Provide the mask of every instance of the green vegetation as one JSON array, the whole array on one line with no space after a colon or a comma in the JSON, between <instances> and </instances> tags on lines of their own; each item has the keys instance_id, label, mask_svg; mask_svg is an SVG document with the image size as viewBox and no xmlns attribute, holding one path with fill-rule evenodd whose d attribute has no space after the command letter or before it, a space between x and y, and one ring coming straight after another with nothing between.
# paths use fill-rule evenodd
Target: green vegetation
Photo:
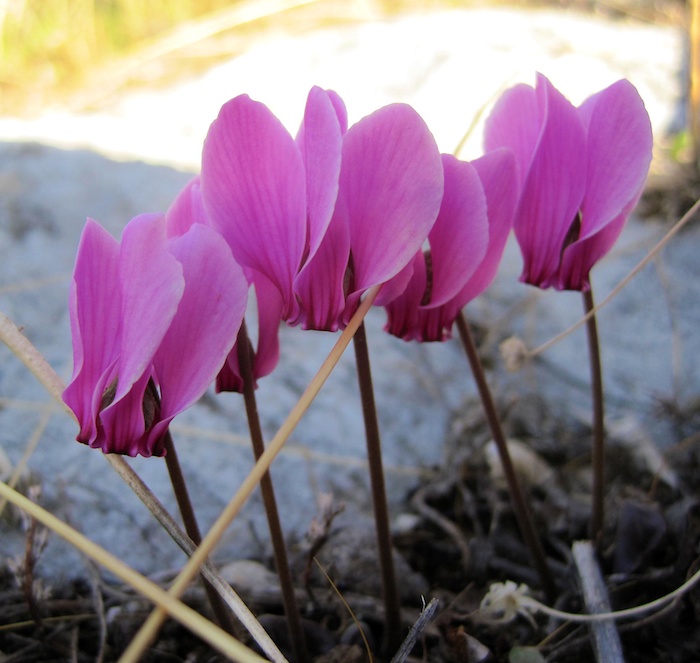
<instances>
[{"instance_id":1,"label":"green vegetation","mask_svg":"<svg viewBox=\"0 0 700 663\"><path fill-rule=\"evenodd\" d=\"M3 108L25 97L31 92L39 102L47 90L74 88L79 85L87 69L116 56L131 52L143 44L172 29L180 23L235 4L234 0L95 0L0 0L0 96Z\"/></svg>"}]
</instances>

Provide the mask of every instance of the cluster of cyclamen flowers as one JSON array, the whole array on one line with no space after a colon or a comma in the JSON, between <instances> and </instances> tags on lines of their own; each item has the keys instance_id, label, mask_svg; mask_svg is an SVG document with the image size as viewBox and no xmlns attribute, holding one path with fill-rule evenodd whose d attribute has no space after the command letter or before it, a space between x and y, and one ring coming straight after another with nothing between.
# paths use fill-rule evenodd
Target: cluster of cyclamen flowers
<instances>
[{"instance_id":1,"label":"cluster of cyclamen flowers","mask_svg":"<svg viewBox=\"0 0 700 663\"><path fill-rule=\"evenodd\" d=\"M164 454L163 440L171 419L198 399L217 376L217 390L241 390L241 380L234 343L244 316L249 285L255 288L259 321L253 373L257 379L272 372L279 358L278 329L281 321L307 329L334 331L345 327L367 288L383 284L375 304L387 308L387 331L406 340L439 341L449 338L455 318L466 304L485 290L493 280L512 227L524 257L523 281L544 288L587 290L590 268L611 248L641 193L651 158L652 139L649 119L636 89L626 81L619 81L575 108L540 74L535 88L520 84L502 95L486 124L485 155L471 163L440 153L429 128L411 107L398 103L380 109L348 128L345 106L337 94L317 88L310 90L301 127L294 139L267 107L243 95L224 104L204 143L201 175L190 182L165 215L139 215L126 226L120 243L89 219L80 242L70 298L75 373L63 396L80 423L79 441L108 452L147 456Z\"/></svg>"}]
</instances>

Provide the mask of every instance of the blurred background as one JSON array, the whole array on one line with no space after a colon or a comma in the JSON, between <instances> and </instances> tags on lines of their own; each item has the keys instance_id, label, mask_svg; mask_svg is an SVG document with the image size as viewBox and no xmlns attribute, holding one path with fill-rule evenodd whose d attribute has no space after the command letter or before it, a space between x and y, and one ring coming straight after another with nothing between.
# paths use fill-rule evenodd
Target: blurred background
<instances>
[{"instance_id":1,"label":"blurred background","mask_svg":"<svg viewBox=\"0 0 700 663\"><path fill-rule=\"evenodd\" d=\"M79 108L94 105L124 86L161 83L186 75L195 75L215 63L231 58L247 49L253 39L281 33L299 34L330 25L380 19L415 11L502 6L522 7L552 7L577 10L613 18L629 18L657 24L689 25L689 10L683 0L460 0L156 0L145 2L138 0L0 0L0 113L37 113L45 104L60 102Z\"/></svg>"}]
</instances>

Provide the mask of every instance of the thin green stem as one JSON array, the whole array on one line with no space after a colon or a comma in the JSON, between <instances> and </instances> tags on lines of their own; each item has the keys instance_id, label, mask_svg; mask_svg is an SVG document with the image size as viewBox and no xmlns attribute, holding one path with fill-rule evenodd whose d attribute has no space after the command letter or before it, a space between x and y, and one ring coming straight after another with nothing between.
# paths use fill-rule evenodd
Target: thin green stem
<instances>
[{"instance_id":1,"label":"thin green stem","mask_svg":"<svg viewBox=\"0 0 700 663\"><path fill-rule=\"evenodd\" d=\"M266 472L259 481L267 516L277 571L279 576L285 612L288 624L290 638L295 656L297 663L304 663L309 660L299 608L296 599L294 585L287 555L286 547L270 473ZM259 417L255 392L255 385L252 361L252 349L244 320L241 326L237 340L237 351L240 371L243 382L243 393L253 449L256 461L266 452Z\"/></svg>"},{"instance_id":2,"label":"thin green stem","mask_svg":"<svg viewBox=\"0 0 700 663\"><path fill-rule=\"evenodd\" d=\"M537 533L534 521L516 474L493 399L472 334L464 314L460 312L456 321L461 340L469 361L493 438L496 445L507 484L514 512L523 538L528 548L534 565L539 575L543 587L550 601L556 598L555 586L540 539Z\"/></svg>"},{"instance_id":3,"label":"thin green stem","mask_svg":"<svg viewBox=\"0 0 700 663\"><path fill-rule=\"evenodd\" d=\"M397 651L401 644L402 639L399 597L393 560L391 536L382 457L380 436L372 382L370 362L365 327L363 322L359 327L353 338L364 420L370 477L382 582L382 590L385 609L385 652L390 655Z\"/></svg>"},{"instance_id":4,"label":"thin green stem","mask_svg":"<svg viewBox=\"0 0 700 663\"><path fill-rule=\"evenodd\" d=\"M170 432L168 430L164 442L166 452L165 457L166 465L174 492L187 534L195 545L199 545L202 539L201 534L194 511L181 467ZM202 576L202 580L211 606L219 625L230 634L234 635L234 627L229 608L216 590L207 579Z\"/></svg>"},{"instance_id":5,"label":"thin green stem","mask_svg":"<svg viewBox=\"0 0 700 663\"><path fill-rule=\"evenodd\" d=\"M587 319L586 326L588 341L591 378L591 386L593 410L592 427L592 467L593 477L592 500L592 508L590 528L590 535L593 542L598 542L602 534L604 522L604 489L605 455L604 406L603 384L599 340L595 314ZM586 315L594 309L594 301L592 289L583 293L584 310Z\"/></svg>"}]
</instances>

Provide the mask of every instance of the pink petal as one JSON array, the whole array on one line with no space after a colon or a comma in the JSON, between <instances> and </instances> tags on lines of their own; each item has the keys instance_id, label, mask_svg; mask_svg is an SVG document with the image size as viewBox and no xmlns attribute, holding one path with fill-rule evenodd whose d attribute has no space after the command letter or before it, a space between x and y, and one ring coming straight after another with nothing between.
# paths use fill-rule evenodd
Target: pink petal
<instances>
[{"instance_id":1,"label":"pink petal","mask_svg":"<svg viewBox=\"0 0 700 663\"><path fill-rule=\"evenodd\" d=\"M121 347L118 369L119 380L114 402L118 402L145 373L150 372L150 366L178 308L185 286L181 264L168 252L165 230L165 220L163 215L144 214L134 218L126 227L123 233L119 261L119 277L122 294L121 322L122 326Z\"/></svg>"},{"instance_id":2,"label":"pink petal","mask_svg":"<svg viewBox=\"0 0 700 663\"><path fill-rule=\"evenodd\" d=\"M162 446L154 449L152 445L148 445L148 433L144 413L144 398L151 376L150 371L143 374L120 399L102 411L100 415L100 429L98 437L95 443L91 444L94 448L101 448L104 453L117 453L132 456L141 455L145 456L158 455L163 455ZM157 418L159 409L155 403L155 414Z\"/></svg>"},{"instance_id":3,"label":"pink petal","mask_svg":"<svg viewBox=\"0 0 700 663\"><path fill-rule=\"evenodd\" d=\"M451 337L451 330L456 316L461 308L453 299L438 307L430 308L419 306L426 286L426 269L425 260L422 254L418 254L414 260L415 274L406 291L389 303L386 307L388 318L385 330L392 334L401 338L406 341L414 340L420 342L441 342L447 340Z\"/></svg>"},{"instance_id":4,"label":"pink petal","mask_svg":"<svg viewBox=\"0 0 700 663\"><path fill-rule=\"evenodd\" d=\"M348 297L347 316L357 304L360 294L370 287L389 280L403 269L420 248L437 218L443 191L443 176L441 158L433 137L419 115L409 106L397 104L379 109L350 128L344 138L339 194L335 214L340 214L349 227L354 276L353 291Z\"/></svg>"},{"instance_id":5,"label":"pink petal","mask_svg":"<svg viewBox=\"0 0 700 663\"><path fill-rule=\"evenodd\" d=\"M433 308L441 305L456 295L464 284L471 276L485 255L489 239L489 228L486 201L481 180L473 166L450 155L443 155L444 183L444 194L437 219L429 235L432 270L430 299L426 306Z\"/></svg>"},{"instance_id":6,"label":"pink petal","mask_svg":"<svg viewBox=\"0 0 700 663\"><path fill-rule=\"evenodd\" d=\"M413 261L409 262L399 273L383 284L374 302L374 306L385 306L403 293L408 288L412 278L414 277L414 268L416 257ZM425 262L425 258L423 250L419 250L416 255L421 257L422 265L421 269L424 274L423 290L419 302L423 297L427 283L425 276L427 274Z\"/></svg>"},{"instance_id":7,"label":"pink petal","mask_svg":"<svg viewBox=\"0 0 700 663\"><path fill-rule=\"evenodd\" d=\"M283 304L278 292L272 283L261 274L255 274L254 279L258 313L258 334L257 347L254 360L254 377L258 379L272 373L279 360L279 328L282 320Z\"/></svg>"},{"instance_id":8,"label":"pink petal","mask_svg":"<svg viewBox=\"0 0 700 663\"><path fill-rule=\"evenodd\" d=\"M653 138L650 122L642 101L636 90L628 81L621 80L588 99L578 110L588 133L587 172L587 185L581 212L581 227L578 239L567 247L563 253L560 276L557 285L558 289L586 290L590 287L589 273L594 264L608 252L619 236L629 215L635 206L643 190L652 155Z\"/></svg>"},{"instance_id":9,"label":"pink petal","mask_svg":"<svg viewBox=\"0 0 700 663\"><path fill-rule=\"evenodd\" d=\"M306 191L304 167L299 151L293 139L275 116L263 105L244 95L235 98L224 105L210 129L204 144L201 180L205 208L212 224L227 240L235 258L240 264L265 274L279 289L285 303L285 315L293 315L296 307L292 292L292 282L303 258L306 242Z\"/></svg>"},{"instance_id":10,"label":"pink petal","mask_svg":"<svg viewBox=\"0 0 700 663\"><path fill-rule=\"evenodd\" d=\"M244 386L237 354L237 342L227 357L223 366L216 379L216 393L227 392L243 393Z\"/></svg>"},{"instance_id":11,"label":"pink petal","mask_svg":"<svg viewBox=\"0 0 700 663\"><path fill-rule=\"evenodd\" d=\"M267 375L273 371L279 361L279 341L278 334L283 312L283 304L279 291L265 276L257 272L250 272L249 277L255 288L258 323L258 332L257 345L253 362L253 375L256 380ZM238 348L234 345L216 379L216 392L235 392L242 393L244 385L240 370L238 359Z\"/></svg>"},{"instance_id":12,"label":"pink petal","mask_svg":"<svg viewBox=\"0 0 700 663\"><path fill-rule=\"evenodd\" d=\"M301 324L304 329L335 331L342 325L342 316L345 306L344 281L350 254L350 241L349 232L343 218L337 215L332 219L318 250L304 267L295 280L294 289L299 302L299 316L288 319L290 324Z\"/></svg>"},{"instance_id":13,"label":"pink petal","mask_svg":"<svg viewBox=\"0 0 700 663\"><path fill-rule=\"evenodd\" d=\"M597 232L577 241L568 247L564 252L560 269L559 281L556 285L557 289L564 290L586 291L590 289L590 271L596 262L606 255L620 235L627 219L637 203L643 191L643 185L617 217L609 221Z\"/></svg>"},{"instance_id":14,"label":"pink petal","mask_svg":"<svg viewBox=\"0 0 700 663\"><path fill-rule=\"evenodd\" d=\"M182 266L185 288L176 313L153 360L155 370L161 390L161 415L164 419L173 417L199 399L213 381L234 344L246 309L248 285L242 270L232 257L228 245L215 231L201 224L194 224L186 234L168 242L168 250Z\"/></svg>"},{"instance_id":15,"label":"pink petal","mask_svg":"<svg viewBox=\"0 0 700 663\"><path fill-rule=\"evenodd\" d=\"M346 133L348 126L347 109L342 99L334 90L326 90L327 95L334 107L341 131L343 135Z\"/></svg>"},{"instance_id":16,"label":"pink petal","mask_svg":"<svg viewBox=\"0 0 700 663\"><path fill-rule=\"evenodd\" d=\"M538 97L535 89L528 85L518 84L501 95L485 123L484 136L484 149L486 153L505 146L513 151L518 167L518 175L520 184L527 173L540 136L543 119L542 109L538 106Z\"/></svg>"},{"instance_id":17,"label":"pink petal","mask_svg":"<svg viewBox=\"0 0 700 663\"><path fill-rule=\"evenodd\" d=\"M384 329L389 333L407 341L420 339L421 318L424 312L420 307L427 285L427 271L425 258L423 251L419 251L403 271L410 274L410 279L402 292L388 303L384 305L387 312L387 322ZM393 280L387 283L386 287L391 287ZM401 278L400 275L394 278Z\"/></svg>"},{"instance_id":18,"label":"pink petal","mask_svg":"<svg viewBox=\"0 0 700 663\"><path fill-rule=\"evenodd\" d=\"M419 342L443 342L449 340L452 336L452 330L455 320L461 309L454 299L442 306L432 309L422 309L420 312L420 330L416 337Z\"/></svg>"},{"instance_id":19,"label":"pink petal","mask_svg":"<svg viewBox=\"0 0 700 663\"><path fill-rule=\"evenodd\" d=\"M87 444L94 442L97 435L97 420L102 393L108 384L104 384L116 361L119 353L121 300L118 284L118 267L119 243L95 221L88 219L80 240L70 294L69 308L73 347L74 369L71 381L63 393L63 399L75 414L80 426L79 440Z\"/></svg>"},{"instance_id":20,"label":"pink petal","mask_svg":"<svg viewBox=\"0 0 700 663\"><path fill-rule=\"evenodd\" d=\"M197 175L189 181L179 194L166 213L166 233L168 237L180 236L186 233L194 223L208 224L202 200L200 179Z\"/></svg>"},{"instance_id":21,"label":"pink petal","mask_svg":"<svg viewBox=\"0 0 700 663\"><path fill-rule=\"evenodd\" d=\"M505 148L490 152L472 163L481 180L486 197L488 212L488 247L485 255L471 277L455 298L458 310L483 292L491 283L495 277L513 224L515 208L519 193L517 183L517 165L511 151Z\"/></svg>"},{"instance_id":22,"label":"pink petal","mask_svg":"<svg viewBox=\"0 0 700 663\"><path fill-rule=\"evenodd\" d=\"M451 331L456 317L464 305L483 291L491 282L495 275L513 221L513 212L518 195L517 180L517 167L512 152L506 149L498 149L471 163L482 184L488 209L488 247L468 281L455 296L437 306L419 306L424 293L417 279L413 280L407 291L387 305L388 321L385 330L406 340L416 340L420 342L445 341L451 337ZM445 174L446 191L457 181L450 172L451 168L446 163ZM430 237L432 246L432 236L438 226L439 219ZM421 285L425 289L425 275ZM434 259L433 268L438 263Z\"/></svg>"},{"instance_id":23,"label":"pink petal","mask_svg":"<svg viewBox=\"0 0 700 663\"><path fill-rule=\"evenodd\" d=\"M587 100L579 109L579 114L587 131L587 178L586 191L582 206L581 239L593 234L622 211L638 193L644 184L652 157L653 138L650 121L643 102L634 86L626 80L621 80Z\"/></svg>"},{"instance_id":24,"label":"pink petal","mask_svg":"<svg viewBox=\"0 0 700 663\"><path fill-rule=\"evenodd\" d=\"M586 178L585 166L582 162L586 147L584 130L576 110L551 84L545 77L538 75L536 92L539 108L543 115L542 128L530 167L523 181L523 187L514 225L515 233L523 255L524 269L520 280L543 288L556 284L562 248L579 211L585 188Z\"/></svg>"},{"instance_id":25,"label":"pink petal","mask_svg":"<svg viewBox=\"0 0 700 663\"><path fill-rule=\"evenodd\" d=\"M308 234L308 253L306 260L310 259L317 251L332 217L338 190L338 179L340 171L342 143L342 130L336 109L329 93L315 86L309 93L303 122L296 140L305 166Z\"/></svg>"}]
</instances>

